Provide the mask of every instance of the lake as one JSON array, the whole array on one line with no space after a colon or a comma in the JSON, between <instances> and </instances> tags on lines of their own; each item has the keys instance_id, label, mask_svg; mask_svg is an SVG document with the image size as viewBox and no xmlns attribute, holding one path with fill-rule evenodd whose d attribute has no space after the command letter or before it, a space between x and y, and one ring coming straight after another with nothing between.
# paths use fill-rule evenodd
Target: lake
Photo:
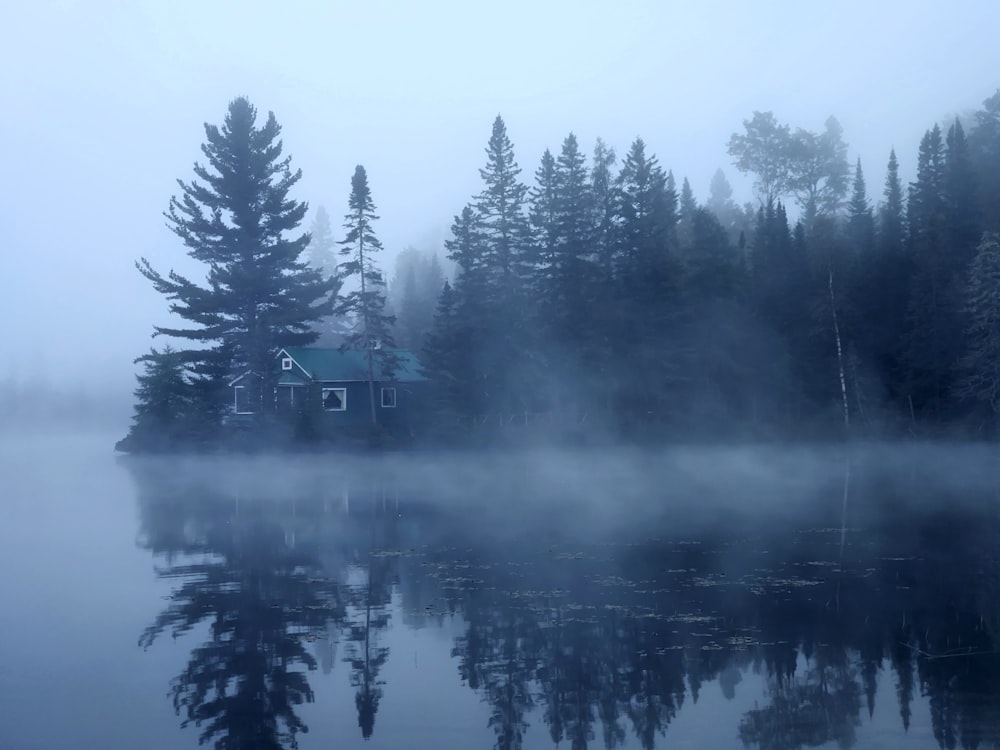
<instances>
[{"instance_id":1,"label":"lake","mask_svg":"<svg viewBox=\"0 0 1000 750\"><path fill-rule=\"evenodd\" d=\"M613 748L996 747L1000 740L1000 449L985 446L669 447L656 450L528 450L489 455L125 458L111 453L115 435L0 437L0 603L0 748L304 748Z\"/></svg>"}]
</instances>

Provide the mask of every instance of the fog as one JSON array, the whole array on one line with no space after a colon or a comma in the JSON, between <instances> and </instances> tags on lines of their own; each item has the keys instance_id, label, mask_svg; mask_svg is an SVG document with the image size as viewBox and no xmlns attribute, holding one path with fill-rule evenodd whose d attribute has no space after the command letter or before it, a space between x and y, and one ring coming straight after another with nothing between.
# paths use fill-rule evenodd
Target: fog
<instances>
[{"instance_id":1,"label":"fog","mask_svg":"<svg viewBox=\"0 0 1000 750\"><path fill-rule=\"evenodd\" d=\"M741 202L752 196L724 150L727 139L754 110L770 110L790 124L816 130L831 113L841 120L853 160L862 157L871 187L880 185L889 148L896 146L904 179L911 179L919 136L930 124L976 108L996 88L986 72L1000 69L1000 51L994 41L1000 9L991 3L842 2L832 5L773 2L745 7L728 3L505 3L498 13L457 2L292 4L281 8L262 2L221 2L208 5L61 1L7 4L0 11L0 87L6 115L0 124L8 172L0 206L5 245L0 257L0 310L8 359L0 369L2 383L66 383L112 401L124 420L131 394L134 357L148 349L152 325L168 321L164 302L132 266L141 255L163 269L192 270L179 241L165 228L162 215L179 179L188 180L208 123L220 123L231 98L246 94L261 112L273 111L283 127L284 146L304 175L294 197L328 209L338 230L354 164L365 164L380 215L387 273L395 253L407 245L439 251L452 218L478 188L484 148L494 116L504 115L526 180L546 147L554 149L571 129L588 154L599 136L622 153L636 134L703 201L714 169L724 168Z\"/></svg>"}]
</instances>

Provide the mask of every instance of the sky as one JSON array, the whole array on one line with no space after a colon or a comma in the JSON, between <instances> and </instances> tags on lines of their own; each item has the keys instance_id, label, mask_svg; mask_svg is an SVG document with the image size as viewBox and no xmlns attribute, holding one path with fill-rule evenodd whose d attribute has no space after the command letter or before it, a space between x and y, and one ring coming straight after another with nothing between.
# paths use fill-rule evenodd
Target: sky
<instances>
[{"instance_id":1,"label":"sky","mask_svg":"<svg viewBox=\"0 0 1000 750\"><path fill-rule=\"evenodd\" d=\"M201 156L205 122L221 124L229 102L241 94L280 122L286 151L304 174L293 197L327 208L338 230L355 165L364 164L381 219L376 230L386 249L383 266L391 279L393 255L408 245L439 252L453 218L478 190L492 121L502 114L528 184L546 147L556 152L567 133L574 132L588 153L599 136L623 154L636 136L703 201L713 171L723 167L742 201L751 199L749 185L732 166L724 145L754 110L769 111L793 126L819 131L831 113L840 120L853 159L862 158L871 194L878 196L890 147L896 147L904 179L912 179L919 139L930 126L973 111L1000 86L1000 4L990 0L842 2L675 0L506 0L500 3L434 0L294 1L8 0L0 4L0 126L6 177L0 188L0 342L8 353L0 381L74 382L93 389L131 394L135 357L150 349L152 325L170 322L166 302L133 267L143 255L159 270L200 271L165 225L162 212Z\"/></svg>"}]
</instances>

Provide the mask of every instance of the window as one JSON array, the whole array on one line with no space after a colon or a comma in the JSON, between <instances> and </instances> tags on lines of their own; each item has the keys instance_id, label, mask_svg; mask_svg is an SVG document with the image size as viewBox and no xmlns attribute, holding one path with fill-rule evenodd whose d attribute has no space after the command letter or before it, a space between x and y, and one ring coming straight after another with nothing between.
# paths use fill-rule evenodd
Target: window
<instances>
[{"instance_id":1,"label":"window","mask_svg":"<svg viewBox=\"0 0 1000 750\"><path fill-rule=\"evenodd\" d=\"M252 414L253 410L248 389L244 386L234 386L234 400L235 412L238 414Z\"/></svg>"},{"instance_id":2,"label":"window","mask_svg":"<svg viewBox=\"0 0 1000 750\"><path fill-rule=\"evenodd\" d=\"M346 411L346 388L324 388L322 391L322 397L323 409L326 411Z\"/></svg>"},{"instance_id":3,"label":"window","mask_svg":"<svg viewBox=\"0 0 1000 750\"><path fill-rule=\"evenodd\" d=\"M397 404L396 399L396 389L393 387L381 389L381 404L382 408L395 408Z\"/></svg>"},{"instance_id":4,"label":"window","mask_svg":"<svg viewBox=\"0 0 1000 750\"><path fill-rule=\"evenodd\" d=\"M288 371L292 370L292 358L286 357L281 359L281 367L283 371Z\"/></svg>"}]
</instances>

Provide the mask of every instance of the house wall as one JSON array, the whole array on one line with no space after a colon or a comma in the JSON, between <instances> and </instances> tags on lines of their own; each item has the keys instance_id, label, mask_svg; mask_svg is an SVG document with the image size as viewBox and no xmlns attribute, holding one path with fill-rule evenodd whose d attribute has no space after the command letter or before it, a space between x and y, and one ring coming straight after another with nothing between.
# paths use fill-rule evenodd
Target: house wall
<instances>
[{"instance_id":1,"label":"house wall","mask_svg":"<svg viewBox=\"0 0 1000 750\"><path fill-rule=\"evenodd\" d=\"M387 427L404 427L411 424L418 398L410 384L386 383L375 382L374 387L376 417L379 425ZM346 411L331 411L321 410L319 415L324 425L329 428L344 427L366 427L371 425L370 396L367 382L354 382L345 383L320 383L318 388L346 388ZM396 408L382 407L381 402L381 391L383 387L396 389Z\"/></svg>"},{"instance_id":2,"label":"house wall","mask_svg":"<svg viewBox=\"0 0 1000 750\"><path fill-rule=\"evenodd\" d=\"M293 423L305 418L311 421L316 430L317 436L335 438L340 431L366 431L371 425L370 401L368 383L361 381L344 382L320 382L304 388L295 388L296 401L294 409L279 408L278 415L285 414ZM380 427L408 432L419 428L426 387L426 383L387 383L375 382L374 389L377 422ZM322 403L322 392L323 388L343 388L346 392L346 411L324 410ZM396 389L396 407L382 407L381 392L383 387ZM288 386L278 386L280 404L284 405ZM242 383L250 394L256 384L248 379ZM240 415L239 420L254 420L254 415ZM230 388L230 406L234 403L234 389Z\"/></svg>"}]
</instances>

